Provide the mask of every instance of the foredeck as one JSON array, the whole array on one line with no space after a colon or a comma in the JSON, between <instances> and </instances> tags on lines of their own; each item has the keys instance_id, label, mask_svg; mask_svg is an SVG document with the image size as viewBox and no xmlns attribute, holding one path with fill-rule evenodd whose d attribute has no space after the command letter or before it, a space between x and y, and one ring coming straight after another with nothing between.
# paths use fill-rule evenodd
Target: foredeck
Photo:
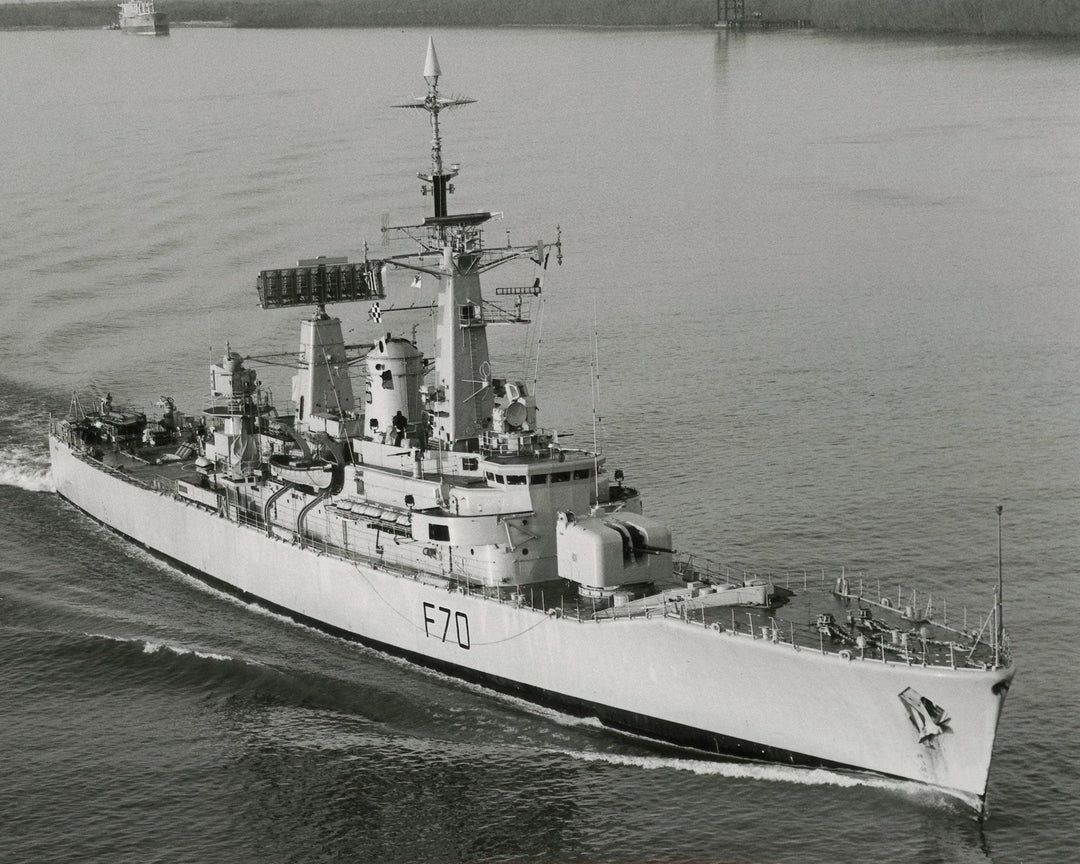
<instances>
[{"instance_id":1,"label":"foredeck","mask_svg":"<svg viewBox=\"0 0 1080 864\"><path fill-rule=\"evenodd\" d=\"M747 580L747 584L764 583L771 598L763 605L726 602L724 593L743 587L741 581L680 582L620 605L553 589L526 588L514 597L514 602L575 620L617 624L659 617L678 620L689 626L705 628L725 636L767 641L801 650L837 655L846 660L957 668L985 669L1010 663L1007 638L995 653L991 612L982 613L962 607L953 611L930 595L897 587L885 598L865 580L850 579L842 569L831 574L820 570L811 575L807 570L789 576Z\"/></svg>"}]
</instances>

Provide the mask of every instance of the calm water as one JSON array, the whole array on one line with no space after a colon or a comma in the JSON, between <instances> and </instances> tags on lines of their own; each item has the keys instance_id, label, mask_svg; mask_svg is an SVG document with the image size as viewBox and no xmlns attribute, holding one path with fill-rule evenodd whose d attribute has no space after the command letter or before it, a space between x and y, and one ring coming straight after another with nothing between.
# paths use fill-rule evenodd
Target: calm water
<instances>
[{"instance_id":1,"label":"calm water","mask_svg":"<svg viewBox=\"0 0 1080 864\"><path fill-rule=\"evenodd\" d=\"M538 393L545 423L592 439L589 356L597 332L603 441L611 459L675 527L677 544L749 570L853 567L890 586L900 579L985 610L996 578L996 504L1005 505L1006 616L1020 667L1001 725L987 819L909 785L812 771L705 762L437 677L232 602L133 550L50 496L44 422L78 388L148 406L168 394L189 410L201 408L209 361L230 345L251 356L294 349L299 314L256 310L255 271L316 254L379 254L381 213L403 223L427 210L414 176L428 161L425 118L386 107L421 93L425 31L253 32L177 29L168 40L137 40L106 32L0 33L0 144L5 188L0 220L0 626L1 859L14 862L611 861L833 862L886 859L928 862L1058 862L1074 856L1080 785L1080 689L1076 649L1080 425L1080 203L1080 47L1071 44L852 38L802 32L730 38L702 32L435 31L447 91L481 100L444 118L447 158L463 163L454 209L499 209L515 243L563 232L567 260L547 281L541 328L498 331L492 340L506 372L518 373L540 337ZM386 317L383 328L428 338L427 318ZM340 309L359 341L372 336L360 307ZM260 374L285 399L289 371L267 366ZM415 300L405 283L393 287L399 306Z\"/></svg>"}]
</instances>

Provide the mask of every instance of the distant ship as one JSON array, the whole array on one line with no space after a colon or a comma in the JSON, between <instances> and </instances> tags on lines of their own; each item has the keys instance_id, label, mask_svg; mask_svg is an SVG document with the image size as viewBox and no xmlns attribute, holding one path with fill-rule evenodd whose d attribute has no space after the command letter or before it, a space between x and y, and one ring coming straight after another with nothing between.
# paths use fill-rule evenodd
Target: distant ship
<instances>
[{"instance_id":1,"label":"distant ship","mask_svg":"<svg viewBox=\"0 0 1080 864\"><path fill-rule=\"evenodd\" d=\"M118 10L117 28L124 32L145 35L169 35L169 22L165 13L155 11L153 0L132 0L119 4Z\"/></svg>"},{"instance_id":2,"label":"distant ship","mask_svg":"<svg viewBox=\"0 0 1080 864\"><path fill-rule=\"evenodd\" d=\"M49 438L53 475L59 494L101 523L211 584L298 620L435 669L623 730L722 756L870 772L927 784L982 808L1000 712L1014 672L998 594L985 616L958 616L929 594L872 585L848 574L808 574L793 582L736 577L700 558L675 552L671 529L643 511L641 494L598 452L539 425L535 396L526 382L498 374L488 353L488 327L529 320L531 302L540 295L550 259L562 263L562 237L525 246L485 242L484 229L497 213L449 211L458 165L443 162L440 113L474 101L441 95L439 60L429 39L424 73L427 95L400 107L425 111L432 127L430 168L418 174L434 210L415 224L382 227L385 235L408 241L410 252L383 258L314 257L259 273L256 287L263 309L313 308L300 327L300 354L278 355L298 359L288 411L278 411L249 359L229 348L211 371L212 404L189 416L163 396L160 416L74 396L68 417L53 419ZM381 320L403 308L431 310L436 318L433 361L411 339L385 332ZM426 279L439 284L437 302L399 308L386 305L388 273L401 271L418 286ZM365 345L346 344L341 321L327 306L363 301L374 334ZM508 275L489 301L481 292L481 275L505 266ZM363 370L362 396L354 390L350 372Z\"/></svg>"}]
</instances>

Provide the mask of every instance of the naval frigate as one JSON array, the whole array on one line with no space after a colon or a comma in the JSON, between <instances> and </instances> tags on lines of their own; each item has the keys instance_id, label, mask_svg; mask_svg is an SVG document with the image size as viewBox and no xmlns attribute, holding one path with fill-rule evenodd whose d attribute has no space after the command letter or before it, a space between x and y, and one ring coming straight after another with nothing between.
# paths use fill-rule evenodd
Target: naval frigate
<instances>
[{"instance_id":1,"label":"naval frigate","mask_svg":"<svg viewBox=\"0 0 1080 864\"><path fill-rule=\"evenodd\" d=\"M415 224L382 227L387 235L408 241L411 252L380 258L317 257L258 273L257 292L263 309L312 308L300 326L300 350L287 411L278 411L252 363L229 346L211 370L212 399L202 411L186 415L166 396L155 413L75 396L68 416L53 418L49 437L53 476L59 495L102 524L209 583L308 624L461 678L623 730L722 757L870 772L932 786L982 808L999 717L1014 672L998 592L985 617L952 621L931 595L903 589L885 591L854 574L803 574L800 579L747 578L675 549L671 529L644 511L641 495L601 454L539 424L534 387L493 369L486 330L495 324L528 321L529 303L541 296L549 264L562 262L562 237L523 246L484 242L492 212L451 213L448 201L461 166L443 162L440 114L474 101L441 94L439 60L429 39L424 72L427 95L398 107L427 112L432 132L430 168L418 174L434 210ZM437 282L433 360L411 339L383 332L390 273ZM360 302L377 336L363 346L346 344L341 320L326 308ZM528 270L484 296L480 276L503 266Z\"/></svg>"}]
</instances>

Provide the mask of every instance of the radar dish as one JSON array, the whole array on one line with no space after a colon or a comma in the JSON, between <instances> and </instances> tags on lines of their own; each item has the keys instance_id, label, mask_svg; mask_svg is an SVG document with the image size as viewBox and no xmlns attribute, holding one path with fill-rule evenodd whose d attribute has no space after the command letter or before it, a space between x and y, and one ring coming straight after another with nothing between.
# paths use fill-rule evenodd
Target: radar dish
<instances>
[{"instance_id":1,"label":"radar dish","mask_svg":"<svg viewBox=\"0 0 1080 864\"><path fill-rule=\"evenodd\" d=\"M507 407L506 412L506 421L509 426L514 429L520 429L526 421L527 417L527 407L521 402L514 402Z\"/></svg>"}]
</instances>

